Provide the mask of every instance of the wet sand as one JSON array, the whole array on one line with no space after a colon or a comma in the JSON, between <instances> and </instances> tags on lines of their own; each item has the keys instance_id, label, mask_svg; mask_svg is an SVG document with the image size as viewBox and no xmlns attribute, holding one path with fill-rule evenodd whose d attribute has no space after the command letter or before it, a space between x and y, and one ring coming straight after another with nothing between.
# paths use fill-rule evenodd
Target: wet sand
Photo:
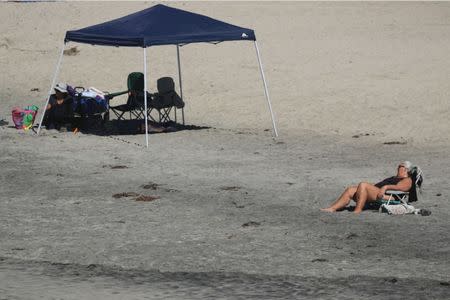
<instances>
[{"instance_id":1,"label":"wet sand","mask_svg":"<svg viewBox=\"0 0 450 300\"><path fill-rule=\"evenodd\" d=\"M407 297L413 299L442 299L448 296L448 282L419 278L400 279L393 277L352 276L337 278L323 278L298 276L254 275L243 273L209 272L160 272L156 270L130 270L92 265L85 266L44 262L26 262L4 259L0 265L0 278L3 283L2 298L6 299L27 298L78 299L82 298L99 299L175 299L290 299L298 298L345 299L365 298L370 299L403 299Z\"/></svg>"}]
</instances>

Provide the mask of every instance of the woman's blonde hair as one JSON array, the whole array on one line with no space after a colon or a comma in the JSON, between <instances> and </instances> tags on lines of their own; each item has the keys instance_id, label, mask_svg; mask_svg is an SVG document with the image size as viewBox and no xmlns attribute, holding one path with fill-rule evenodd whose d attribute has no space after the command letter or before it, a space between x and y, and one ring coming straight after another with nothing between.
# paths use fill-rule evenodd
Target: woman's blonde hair
<instances>
[{"instance_id":1,"label":"woman's blonde hair","mask_svg":"<svg viewBox=\"0 0 450 300\"><path fill-rule=\"evenodd\" d=\"M409 161L405 161L400 164L402 165L409 171L407 172L411 171L413 166L411 162Z\"/></svg>"}]
</instances>

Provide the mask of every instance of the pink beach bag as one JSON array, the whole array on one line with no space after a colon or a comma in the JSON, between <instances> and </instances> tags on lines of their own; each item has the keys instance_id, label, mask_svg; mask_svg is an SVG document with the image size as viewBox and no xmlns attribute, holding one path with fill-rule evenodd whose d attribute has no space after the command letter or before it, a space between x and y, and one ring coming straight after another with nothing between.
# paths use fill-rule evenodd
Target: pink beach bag
<instances>
[{"instance_id":1,"label":"pink beach bag","mask_svg":"<svg viewBox=\"0 0 450 300\"><path fill-rule=\"evenodd\" d=\"M35 106L28 106L23 109L18 107L14 107L12 110L12 118L13 122L15 125L16 129L28 129L32 127L38 110L39 109Z\"/></svg>"}]
</instances>

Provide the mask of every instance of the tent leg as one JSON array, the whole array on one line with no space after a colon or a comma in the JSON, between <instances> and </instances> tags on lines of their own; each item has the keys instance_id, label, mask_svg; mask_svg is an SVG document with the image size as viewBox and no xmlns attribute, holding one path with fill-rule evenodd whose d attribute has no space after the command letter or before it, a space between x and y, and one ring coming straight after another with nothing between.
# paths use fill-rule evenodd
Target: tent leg
<instances>
[{"instance_id":1,"label":"tent leg","mask_svg":"<svg viewBox=\"0 0 450 300\"><path fill-rule=\"evenodd\" d=\"M46 103L42 110L41 117L38 128L37 133L37 135L39 135L42 124L49 101L54 85L55 87L55 82L57 77L59 73L60 67L62 61L65 45L65 41L61 49L60 53L53 78L49 91Z\"/></svg>"},{"instance_id":2,"label":"tent leg","mask_svg":"<svg viewBox=\"0 0 450 300\"><path fill-rule=\"evenodd\" d=\"M277 137L278 137L278 132L276 127L274 115L271 104L266 81L260 56L260 54L258 46L256 40L254 42L257 54L257 56L259 64L260 71L262 78L264 86L264 90L271 116L272 120L272 124L274 132L274 136Z\"/></svg>"},{"instance_id":3,"label":"tent leg","mask_svg":"<svg viewBox=\"0 0 450 300\"><path fill-rule=\"evenodd\" d=\"M177 122L177 109L175 106L173 110L174 113L175 123Z\"/></svg>"},{"instance_id":4,"label":"tent leg","mask_svg":"<svg viewBox=\"0 0 450 300\"><path fill-rule=\"evenodd\" d=\"M177 45L177 52L178 70L179 79L180 95L181 99L183 100L182 80L181 72L180 57L179 45ZM182 117L183 125L185 125L184 108L183 106L182 111Z\"/></svg>"},{"instance_id":5,"label":"tent leg","mask_svg":"<svg viewBox=\"0 0 450 300\"><path fill-rule=\"evenodd\" d=\"M144 101L145 119L145 133L146 145L147 149L149 147L148 138L148 120L147 101L147 62L146 51L146 47L143 48L144 69Z\"/></svg>"}]
</instances>

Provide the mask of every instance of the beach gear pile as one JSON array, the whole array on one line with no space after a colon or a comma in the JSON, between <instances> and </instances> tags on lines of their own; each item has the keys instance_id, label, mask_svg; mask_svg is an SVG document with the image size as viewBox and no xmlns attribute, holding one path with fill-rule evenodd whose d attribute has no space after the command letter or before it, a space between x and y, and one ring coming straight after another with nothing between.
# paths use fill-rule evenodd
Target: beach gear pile
<instances>
[{"instance_id":1,"label":"beach gear pile","mask_svg":"<svg viewBox=\"0 0 450 300\"><path fill-rule=\"evenodd\" d=\"M109 105L104 93L96 88L92 87L85 89L81 87L74 87L67 85L67 91L69 95L73 97L73 108L74 112L82 116L90 116L100 114L105 112L109 110Z\"/></svg>"},{"instance_id":2,"label":"beach gear pile","mask_svg":"<svg viewBox=\"0 0 450 300\"><path fill-rule=\"evenodd\" d=\"M38 111L38 107L34 105L30 105L32 106L27 106L24 108L14 107L12 110L12 118L13 122L15 125L16 129L22 129L27 130L33 127L36 115Z\"/></svg>"}]
</instances>

